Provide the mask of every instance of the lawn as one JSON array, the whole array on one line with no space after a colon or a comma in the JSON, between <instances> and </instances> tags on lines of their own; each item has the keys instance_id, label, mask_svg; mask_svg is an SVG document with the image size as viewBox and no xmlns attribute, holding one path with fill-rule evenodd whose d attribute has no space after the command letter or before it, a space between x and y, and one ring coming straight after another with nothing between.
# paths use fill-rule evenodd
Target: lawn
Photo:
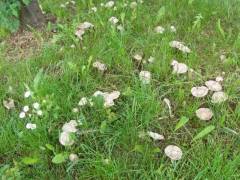
<instances>
[{"instance_id":1,"label":"lawn","mask_svg":"<svg viewBox=\"0 0 240 180\"><path fill-rule=\"evenodd\" d=\"M175 179L240 179L240 32L240 0L146 0L133 2L129 0L116 0L114 4L104 0L78 0L74 1L54 0L40 0L42 10L50 17L54 17L55 21L47 24L44 29L25 31L11 34L0 30L0 96L1 100L0 113L0 176L4 179Z\"/></svg>"}]
</instances>

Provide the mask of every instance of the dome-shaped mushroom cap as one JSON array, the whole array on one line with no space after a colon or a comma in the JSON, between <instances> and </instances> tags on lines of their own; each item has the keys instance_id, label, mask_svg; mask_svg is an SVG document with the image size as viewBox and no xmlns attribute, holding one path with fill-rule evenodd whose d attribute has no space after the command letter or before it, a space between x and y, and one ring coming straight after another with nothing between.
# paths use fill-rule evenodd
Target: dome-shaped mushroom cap
<instances>
[{"instance_id":1,"label":"dome-shaped mushroom cap","mask_svg":"<svg viewBox=\"0 0 240 180\"><path fill-rule=\"evenodd\" d=\"M220 83L216 81L212 80L208 80L210 81L206 81L205 84L208 88L209 90L214 91L221 91L222 89L222 87Z\"/></svg>"},{"instance_id":2,"label":"dome-shaped mushroom cap","mask_svg":"<svg viewBox=\"0 0 240 180\"><path fill-rule=\"evenodd\" d=\"M74 141L72 137L71 138L71 133L67 132L62 132L59 137L59 141L61 145L62 144L64 146L70 146L74 144Z\"/></svg>"},{"instance_id":3,"label":"dome-shaped mushroom cap","mask_svg":"<svg viewBox=\"0 0 240 180\"><path fill-rule=\"evenodd\" d=\"M196 110L196 116L201 120L206 121L210 120L213 116L213 112L208 108L198 108L200 109Z\"/></svg>"},{"instance_id":4,"label":"dome-shaped mushroom cap","mask_svg":"<svg viewBox=\"0 0 240 180\"><path fill-rule=\"evenodd\" d=\"M183 63L179 63L178 61L174 60L173 60L171 64L173 67L173 73L176 74L183 74L187 72L188 70L188 66L187 65Z\"/></svg>"},{"instance_id":5,"label":"dome-shaped mushroom cap","mask_svg":"<svg viewBox=\"0 0 240 180\"><path fill-rule=\"evenodd\" d=\"M221 103L227 100L228 98L227 94L221 91L217 92L216 92L212 95L211 102L214 103Z\"/></svg>"},{"instance_id":6,"label":"dome-shaped mushroom cap","mask_svg":"<svg viewBox=\"0 0 240 180\"><path fill-rule=\"evenodd\" d=\"M165 149L164 151L166 155L167 156L172 160L180 160L182 156L182 150L178 147L174 145L168 145Z\"/></svg>"},{"instance_id":7,"label":"dome-shaped mushroom cap","mask_svg":"<svg viewBox=\"0 0 240 180\"><path fill-rule=\"evenodd\" d=\"M192 95L195 97L199 97L200 98L206 96L208 93L208 88L204 86L200 86L198 87L193 87L191 90Z\"/></svg>"}]
</instances>

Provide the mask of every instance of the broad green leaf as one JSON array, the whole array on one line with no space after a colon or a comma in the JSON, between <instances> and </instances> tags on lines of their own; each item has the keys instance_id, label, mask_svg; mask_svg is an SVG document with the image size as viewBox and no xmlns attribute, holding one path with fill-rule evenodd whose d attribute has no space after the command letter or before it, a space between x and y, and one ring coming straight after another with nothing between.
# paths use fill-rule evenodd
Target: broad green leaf
<instances>
[{"instance_id":1,"label":"broad green leaf","mask_svg":"<svg viewBox=\"0 0 240 180\"><path fill-rule=\"evenodd\" d=\"M56 164L60 164L64 162L66 162L64 161L68 158L67 157L66 153L58 153L60 154L56 154L52 160L53 163Z\"/></svg>"},{"instance_id":2,"label":"broad green leaf","mask_svg":"<svg viewBox=\"0 0 240 180\"><path fill-rule=\"evenodd\" d=\"M217 28L220 33L221 34L224 39L225 37L225 33L223 29L222 30L221 21L222 20L218 19L217 24Z\"/></svg>"},{"instance_id":3,"label":"broad green leaf","mask_svg":"<svg viewBox=\"0 0 240 180\"><path fill-rule=\"evenodd\" d=\"M208 126L198 133L193 139L194 140L200 139L207 135L208 134L215 129L215 126L211 125Z\"/></svg>"},{"instance_id":4,"label":"broad green leaf","mask_svg":"<svg viewBox=\"0 0 240 180\"><path fill-rule=\"evenodd\" d=\"M32 165L37 163L39 159L35 157L24 157L22 160L23 163L27 165Z\"/></svg>"},{"instance_id":5,"label":"broad green leaf","mask_svg":"<svg viewBox=\"0 0 240 180\"><path fill-rule=\"evenodd\" d=\"M163 7L162 7L158 10L157 17L157 21L161 20L165 15L166 12L165 7L164 5Z\"/></svg>"},{"instance_id":6,"label":"broad green leaf","mask_svg":"<svg viewBox=\"0 0 240 180\"><path fill-rule=\"evenodd\" d=\"M54 148L53 145L49 144L47 144L45 145L47 149L54 152Z\"/></svg>"},{"instance_id":7,"label":"broad green leaf","mask_svg":"<svg viewBox=\"0 0 240 180\"><path fill-rule=\"evenodd\" d=\"M189 120L190 119L184 116L183 115L177 124L174 131L178 130L179 129L185 125Z\"/></svg>"},{"instance_id":8,"label":"broad green leaf","mask_svg":"<svg viewBox=\"0 0 240 180\"><path fill-rule=\"evenodd\" d=\"M133 150L134 151L141 153L144 153L144 149L143 145L140 145L136 144Z\"/></svg>"}]
</instances>

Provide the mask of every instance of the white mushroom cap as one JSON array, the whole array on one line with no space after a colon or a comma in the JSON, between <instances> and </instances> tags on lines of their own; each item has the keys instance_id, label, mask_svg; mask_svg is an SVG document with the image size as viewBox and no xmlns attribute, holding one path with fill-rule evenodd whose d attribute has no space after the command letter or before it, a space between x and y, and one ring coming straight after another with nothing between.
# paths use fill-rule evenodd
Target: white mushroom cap
<instances>
[{"instance_id":1,"label":"white mushroom cap","mask_svg":"<svg viewBox=\"0 0 240 180\"><path fill-rule=\"evenodd\" d=\"M65 132L70 132L68 133L72 132L76 132L79 130L75 127L78 125L76 121L77 120L72 120L68 122L63 125L62 130Z\"/></svg>"},{"instance_id":2,"label":"white mushroom cap","mask_svg":"<svg viewBox=\"0 0 240 180\"><path fill-rule=\"evenodd\" d=\"M72 137L71 138L71 133L67 132L62 132L59 137L59 141L61 145L62 144L64 146L70 146L74 144L74 141Z\"/></svg>"},{"instance_id":3,"label":"white mushroom cap","mask_svg":"<svg viewBox=\"0 0 240 180\"><path fill-rule=\"evenodd\" d=\"M166 155L167 156L172 160L180 160L182 156L182 150L178 147L174 145L168 145L165 149L164 151Z\"/></svg>"},{"instance_id":4,"label":"white mushroom cap","mask_svg":"<svg viewBox=\"0 0 240 180\"><path fill-rule=\"evenodd\" d=\"M14 100L10 98L8 100L4 100L3 103L4 107L9 110L14 108L15 107Z\"/></svg>"},{"instance_id":5,"label":"white mushroom cap","mask_svg":"<svg viewBox=\"0 0 240 180\"><path fill-rule=\"evenodd\" d=\"M201 120L206 121L210 120L213 116L213 112L208 108L201 108L197 110L196 111L196 116Z\"/></svg>"},{"instance_id":6,"label":"white mushroom cap","mask_svg":"<svg viewBox=\"0 0 240 180\"><path fill-rule=\"evenodd\" d=\"M139 77L143 84L149 84L151 80L151 73L148 71L141 71L139 75Z\"/></svg>"},{"instance_id":7,"label":"white mushroom cap","mask_svg":"<svg viewBox=\"0 0 240 180\"><path fill-rule=\"evenodd\" d=\"M79 160L79 156L78 158L77 154L71 153L69 156L69 160L73 162L75 162Z\"/></svg>"},{"instance_id":8,"label":"white mushroom cap","mask_svg":"<svg viewBox=\"0 0 240 180\"><path fill-rule=\"evenodd\" d=\"M98 69L98 70L103 72L107 70L107 66L99 61L97 61L93 63L93 67Z\"/></svg>"},{"instance_id":9,"label":"white mushroom cap","mask_svg":"<svg viewBox=\"0 0 240 180\"><path fill-rule=\"evenodd\" d=\"M208 88L204 86L200 86L198 87L193 87L191 90L192 95L195 97L201 98L202 97L206 96L208 93Z\"/></svg>"},{"instance_id":10,"label":"white mushroom cap","mask_svg":"<svg viewBox=\"0 0 240 180\"><path fill-rule=\"evenodd\" d=\"M211 102L214 103L221 103L227 100L228 98L227 94L221 91L217 92L215 92L212 96Z\"/></svg>"},{"instance_id":11,"label":"white mushroom cap","mask_svg":"<svg viewBox=\"0 0 240 180\"><path fill-rule=\"evenodd\" d=\"M220 83L216 81L212 80L208 80L210 81L206 81L205 84L208 88L209 90L214 91L221 91L222 89L222 87Z\"/></svg>"},{"instance_id":12,"label":"white mushroom cap","mask_svg":"<svg viewBox=\"0 0 240 180\"><path fill-rule=\"evenodd\" d=\"M188 69L187 65L183 63L179 63L178 61L174 60L173 60L171 64L173 67L173 73L176 74L183 74L187 72L188 70Z\"/></svg>"},{"instance_id":13,"label":"white mushroom cap","mask_svg":"<svg viewBox=\"0 0 240 180\"><path fill-rule=\"evenodd\" d=\"M150 137L154 140L164 140L164 136L154 132L149 131L147 132Z\"/></svg>"},{"instance_id":14,"label":"white mushroom cap","mask_svg":"<svg viewBox=\"0 0 240 180\"><path fill-rule=\"evenodd\" d=\"M138 54L136 54L132 57L137 61L141 61L142 59L142 55Z\"/></svg>"}]
</instances>

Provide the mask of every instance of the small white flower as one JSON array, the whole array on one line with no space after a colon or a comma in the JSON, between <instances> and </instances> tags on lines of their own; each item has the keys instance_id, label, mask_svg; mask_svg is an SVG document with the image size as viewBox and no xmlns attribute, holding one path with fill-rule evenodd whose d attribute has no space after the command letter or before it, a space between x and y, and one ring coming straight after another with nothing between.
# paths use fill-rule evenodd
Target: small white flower
<instances>
[{"instance_id":1,"label":"small white flower","mask_svg":"<svg viewBox=\"0 0 240 180\"><path fill-rule=\"evenodd\" d=\"M73 154L72 152L69 156L69 160L72 162L77 162L79 159L80 158L76 155L78 154Z\"/></svg>"},{"instance_id":2,"label":"small white flower","mask_svg":"<svg viewBox=\"0 0 240 180\"><path fill-rule=\"evenodd\" d=\"M75 45L73 44L69 47L74 48L75 48Z\"/></svg>"},{"instance_id":3,"label":"small white flower","mask_svg":"<svg viewBox=\"0 0 240 180\"><path fill-rule=\"evenodd\" d=\"M170 26L170 31L174 33L176 32L176 30L175 26Z\"/></svg>"},{"instance_id":4,"label":"small white flower","mask_svg":"<svg viewBox=\"0 0 240 180\"><path fill-rule=\"evenodd\" d=\"M109 21L112 25L116 25L119 21L116 17L111 17L110 19L109 17Z\"/></svg>"},{"instance_id":5,"label":"small white flower","mask_svg":"<svg viewBox=\"0 0 240 180\"><path fill-rule=\"evenodd\" d=\"M134 1L130 3L130 8L135 9L137 6L137 2Z\"/></svg>"},{"instance_id":6,"label":"small white flower","mask_svg":"<svg viewBox=\"0 0 240 180\"><path fill-rule=\"evenodd\" d=\"M63 125L62 130L62 131L72 133L74 133L78 131L78 129L76 128L78 124L76 120L72 120L68 122Z\"/></svg>"},{"instance_id":7,"label":"small white flower","mask_svg":"<svg viewBox=\"0 0 240 180\"><path fill-rule=\"evenodd\" d=\"M37 110L40 108L40 104L38 102L34 102L36 103L33 103L33 108Z\"/></svg>"},{"instance_id":8,"label":"small white flower","mask_svg":"<svg viewBox=\"0 0 240 180\"><path fill-rule=\"evenodd\" d=\"M154 132L148 131L148 134L152 139L157 141L158 140L164 140L164 136Z\"/></svg>"},{"instance_id":9,"label":"small white flower","mask_svg":"<svg viewBox=\"0 0 240 180\"><path fill-rule=\"evenodd\" d=\"M115 4L114 1L108 1L105 5L106 8L112 8L114 5Z\"/></svg>"},{"instance_id":10,"label":"small white flower","mask_svg":"<svg viewBox=\"0 0 240 180\"><path fill-rule=\"evenodd\" d=\"M221 91L217 92L216 92L212 95L211 102L214 103L221 103L227 100L228 98L227 94Z\"/></svg>"},{"instance_id":11,"label":"small white flower","mask_svg":"<svg viewBox=\"0 0 240 180\"><path fill-rule=\"evenodd\" d=\"M178 61L174 60L173 60L171 64L173 67L173 73L176 74L183 74L187 72L188 70L188 66L187 65L183 63L179 63Z\"/></svg>"},{"instance_id":12,"label":"small white flower","mask_svg":"<svg viewBox=\"0 0 240 180\"><path fill-rule=\"evenodd\" d=\"M37 125L36 127L36 124L31 123L27 123L26 126L27 129L31 129L32 130L36 129Z\"/></svg>"},{"instance_id":13,"label":"small white flower","mask_svg":"<svg viewBox=\"0 0 240 180\"><path fill-rule=\"evenodd\" d=\"M79 112L79 109L78 108L74 108L73 107L72 112L75 113Z\"/></svg>"},{"instance_id":14,"label":"small white flower","mask_svg":"<svg viewBox=\"0 0 240 180\"><path fill-rule=\"evenodd\" d=\"M114 11L117 11L117 7L115 5L113 8Z\"/></svg>"},{"instance_id":15,"label":"small white flower","mask_svg":"<svg viewBox=\"0 0 240 180\"><path fill-rule=\"evenodd\" d=\"M94 12L97 12L97 7L93 7L90 9Z\"/></svg>"},{"instance_id":16,"label":"small white flower","mask_svg":"<svg viewBox=\"0 0 240 180\"><path fill-rule=\"evenodd\" d=\"M180 160L182 156L182 150L178 147L174 145L168 145L165 149L164 151L167 157L168 156L171 160L175 161L176 160Z\"/></svg>"},{"instance_id":17,"label":"small white flower","mask_svg":"<svg viewBox=\"0 0 240 180\"><path fill-rule=\"evenodd\" d=\"M20 118L22 119L26 117L26 116L25 112L20 112L19 117Z\"/></svg>"},{"instance_id":18,"label":"small white flower","mask_svg":"<svg viewBox=\"0 0 240 180\"><path fill-rule=\"evenodd\" d=\"M104 3L100 3L100 6L103 7L104 5Z\"/></svg>"},{"instance_id":19,"label":"small white flower","mask_svg":"<svg viewBox=\"0 0 240 180\"><path fill-rule=\"evenodd\" d=\"M196 111L196 116L201 120L205 121L209 121L213 116L213 112L208 108L201 108L197 110Z\"/></svg>"},{"instance_id":20,"label":"small white flower","mask_svg":"<svg viewBox=\"0 0 240 180\"><path fill-rule=\"evenodd\" d=\"M222 89L222 87L220 83L216 81L210 80L208 81L206 81L205 84L208 88L209 90L214 91L221 91Z\"/></svg>"},{"instance_id":21,"label":"small white flower","mask_svg":"<svg viewBox=\"0 0 240 180\"><path fill-rule=\"evenodd\" d=\"M14 100L10 98L7 99L9 100L4 100L3 103L4 107L9 110L14 108L15 107Z\"/></svg>"},{"instance_id":22,"label":"small white flower","mask_svg":"<svg viewBox=\"0 0 240 180\"><path fill-rule=\"evenodd\" d=\"M192 95L195 97L201 98L202 97L206 96L208 93L208 88L204 86L200 86L198 87L193 87L191 90Z\"/></svg>"},{"instance_id":23,"label":"small white flower","mask_svg":"<svg viewBox=\"0 0 240 180\"><path fill-rule=\"evenodd\" d=\"M24 94L25 99L26 98L30 97L32 93L30 92L32 91L26 91Z\"/></svg>"},{"instance_id":24,"label":"small white flower","mask_svg":"<svg viewBox=\"0 0 240 180\"><path fill-rule=\"evenodd\" d=\"M43 114L42 110L37 110L37 112L36 112L38 116L42 116Z\"/></svg>"},{"instance_id":25,"label":"small white flower","mask_svg":"<svg viewBox=\"0 0 240 180\"><path fill-rule=\"evenodd\" d=\"M148 71L141 71L139 75L139 77L142 83L145 84L149 84L151 80L151 73Z\"/></svg>"},{"instance_id":26,"label":"small white flower","mask_svg":"<svg viewBox=\"0 0 240 180\"><path fill-rule=\"evenodd\" d=\"M59 141L61 145L62 144L64 146L70 146L74 144L74 140L71 136L71 133L67 132L62 132L59 137Z\"/></svg>"},{"instance_id":27,"label":"small white flower","mask_svg":"<svg viewBox=\"0 0 240 180\"><path fill-rule=\"evenodd\" d=\"M25 106L24 105L23 110L25 113L29 111L29 106Z\"/></svg>"},{"instance_id":28,"label":"small white flower","mask_svg":"<svg viewBox=\"0 0 240 180\"><path fill-rule=\"evenodd\" d=\"M148 62L150 63L153 63L155 60L155 58L151 56L148 58Z\"/></svg>"},{"instance_id":29,"label":"small white flower","mask_svg":"<svg viewBox=\"0 0 240 180\"><path fill-rule=\"evenodd\" d=\"M93 63L93 67L98 69L98 70L103 72L107 70L107 66L99 61L97 61Z\"/></svg>"},{"instance_id":30,"label":"small white flower","mask_svg":"<svg viewBox=\"0 0 240 180\"><path fill-rule=\"evenodd\" d=\"M155 27L154 31L159 34L163 34L165 30L166 29L161 26L156 26L158 27Z\"/></svg>"}]
</instances>

